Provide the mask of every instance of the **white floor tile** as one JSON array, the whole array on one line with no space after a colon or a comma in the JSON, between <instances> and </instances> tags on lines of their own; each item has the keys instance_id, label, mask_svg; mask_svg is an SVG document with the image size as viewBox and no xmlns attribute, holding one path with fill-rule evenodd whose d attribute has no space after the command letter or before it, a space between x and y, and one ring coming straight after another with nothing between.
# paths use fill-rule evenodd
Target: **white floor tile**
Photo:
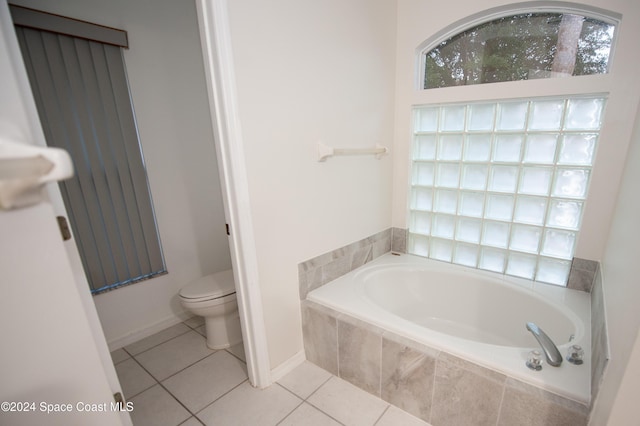
<instances>
[{"instance_id":1,"label":"white floor tile","mask_svg":"<svg viewBox=\"0 0 640 426\"><path fill-rule=\"evenodd\" d=\"M302 425L307 426L341 426L341 424L316 408L305 402L297 408L277 426L298 426Z\"/></svg>"},{"instance_id":2,"label":"white floor tile","mask_svg":"<svg viewBox=\"0 0 640 426\"><path fill-rule=\"evenodd\" d=\"M253 388L249 383L245 382L222 397L196 415L199 419L209 426L233 425L238 426L274 426L294 410L302 401L287 390L276 384L264 389Z\"/></svg>"},{"instance_id":3,"label":"white floor tile","mask_svg":"<svg viewBox=\"0 0 640 426\"><path fill-rule=\"evenodd\" d=\"M156 384L156 380L143 369L132 357L114 366L125 397L126 398L130 398L147 389Z\"/></svg>"},{"instance_id":4,"label":"white floor tile","mask_svg":"<svg viewBox=\"0 0 640 426\"><path fill-rule=\"evenodd\" d=\"M372 426L380 417L387 407L387 403L343 380L334 376L317 390L307 401L329 415L347 426Z\"/></svg>"},{"instance_id":5,"label":"white floor tile","mask_svg":"<svg viewBox=\"0 0 640 426\"><path fill-rule=\"evenodd\" d=\"M269 388L262 390L251 387L247 380L245 356L242 344L220 351L214 351L206 347L206 332L200 316L185 321L116 351L111 354L125 397L134 403L132 418L135 426L155 425L180 426L223 425L244 426L340 426L431 426L425 422L397 408L306 361ZM163 381L161 387L155 380ZM198 415L196 419L188 410Z\"/></svg>"},{"instance_id":6,"label":"white floor tile","mask_svg":"<svg viewBox=\"0 0 640 426\"><path fill-rule=\"evenodd\" d=\"M194 331L190 331L157 346L136 356L136 358L140 363L152 376L161 381L214 352L206 346L206 340L200 335Z\"/></svg>"},{"instance_id":7,"label":"white floor tile","mask_svg":"<svg viewBox=\"0 0 640 426\"><path fill-rule=\"evenodd\" d=\"M406 426L430 426L428 423L405 412L394 406L389 406L389 408L375 425L376 426L395 426L399 425Z\"/></svg>"},{"instance_id":8,"label":"white floor tile","mask_svg":"<svg viewBox=\"0 0 640 426\"><path fill-rule=\"evenodd\" d=\"M123 348L111 352L111 357L114 364L114 365L119 363L125 360L130 358L130 356Z\"/></svg>"},{"instance_id":9,"label":"white floor tile","mask_svg":"<svg viewBox=\"0 0 640 426\"><path fill-rule=\"evenodd\" d=\"M206 329L205 325L202 325L194 329L196 331L200 334L206 338Z\"/></svg>"},{"instance_id":10,"label":"white floor tile","mask_svg":"<svg viewBox=\"0 0 640 426\"><path fill-rule=\"evenodd\" d=\"M202 426L202 423L195 417L191 417L186 421L180 424L179 426Z\"/></svg>"},{"instance_id":11,"label":"white floor tile","mask_svg":"<svg viewBox=\"0 0 640 426\"><path fill-rule=\"evenodd\" d=\"M278 382L280 384L303 399L306 399L332 376L329 372L307 361L306 361L289 373Z\"/></svg>"},{"instance_id":12,"label":"white floor tile","mask_svg":"<svg viewBox=\"0 0 640 426\"><path fill-rule=\"evenodd\" d=\"M228 348L226 350L232 354L246 363L246 358L243 343L239 343Z\"/></svg>"},{"instance_id":13,"label":"white floor tile","mask_svg":"<svg viewBox=\"0 0 640 426\"><path fill-rule=\"evenodd\" d=\"M199 411L247 379L246 365L232 355L224 351L218 351L184 370L167 379L162 383L166 388L173 395L193 413Z\"/></svg>"},{"instance_id":14,"label":"white floor tile","mask_svg":"<svg viewBox=\"0 0 640 426\"><path fill-rule=\"evenodd\" d=\"M167 328L157 333L140 340L125 347L126 351L132 355L136 355L153 347L179 335L184 334L191 329L184 324L180 323Z\"/></svg>"},{"instance_id":15,"label":"white floor tile","mask_svg":"<svg viewBox=\"0 0 640 426\"><path fill-rule=\"evenodd\" d=\"M192 415L183 407L168 393L159 385L156 385L131 399L133 403L133 411L131 411L131 418L135 426L175 426L188 419Z\"/></svg>"},{"instance_id":16,"label":"white floor tile","mask_svg":"<svg viewBox=\"0 0 640 426\"><path fill-rule=\"evenodd\" d=\"M204 317L200 316L194 316L183 322L190 327L195 329L196 328L204 325L205 323Z\"/></svg>"}]
</instances>

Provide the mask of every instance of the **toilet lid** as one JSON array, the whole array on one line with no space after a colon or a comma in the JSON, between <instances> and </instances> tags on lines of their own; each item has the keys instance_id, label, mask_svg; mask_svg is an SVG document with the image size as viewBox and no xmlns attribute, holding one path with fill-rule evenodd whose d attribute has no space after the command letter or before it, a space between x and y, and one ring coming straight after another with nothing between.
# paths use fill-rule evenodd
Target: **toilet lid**
<instances>
[{"instance_id":1,"label":"toilet lid","mask_svg":"<svg viewBox=\"0 0 640 426\"><path fill-rule=\"evenodd\" d=\"M180 296L190 299L210 298L210 299L222 297L235 293L235 287L233 275L233 271L230 269L202 277L188 284L180 290Z\"/></svg>"}]
</instances>

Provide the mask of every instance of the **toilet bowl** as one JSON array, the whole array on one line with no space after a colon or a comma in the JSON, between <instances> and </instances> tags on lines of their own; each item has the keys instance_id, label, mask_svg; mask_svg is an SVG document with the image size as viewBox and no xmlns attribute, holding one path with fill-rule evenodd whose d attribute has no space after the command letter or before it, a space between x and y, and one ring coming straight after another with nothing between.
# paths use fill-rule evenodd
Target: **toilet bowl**
<instances>
[{"instance_id":1,"label":"toilet bowl","mask_svg":"<svg viewBox=\"0 0 640 426\"><path fill-rule=\"evenodd\" d=\"M204 317L205 323L207 346L212 349L223 349L241 342L242 336L235 290L233 271L230 269L202 277L188 284L180 290L179 295L182 306L188 311L196 315Z\"/></svg>"}]
</instances>

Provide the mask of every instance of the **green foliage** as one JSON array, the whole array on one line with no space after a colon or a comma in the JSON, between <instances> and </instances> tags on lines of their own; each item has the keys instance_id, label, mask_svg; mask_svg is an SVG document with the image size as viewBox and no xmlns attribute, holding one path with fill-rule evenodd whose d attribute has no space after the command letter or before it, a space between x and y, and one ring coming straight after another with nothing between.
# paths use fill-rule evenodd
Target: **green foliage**
<instances>
[{"instance_id":1,"label":"green foliage","mask_svg":"<svg viewBox=\"0 0 640 426\"><path fill-rule=\"evenodd\" d=\"M558 46L564 40L559 40L559 33L562 23L562 14L552 13L531 13L510 16L484 23L453 36L426 53L426 64L424 88L433 88L530 79L550 76ZM584 17L578 42L573 75L585 75L606 73L611 46L614 26L604 22Z\"/></svg>"}]
</instances>

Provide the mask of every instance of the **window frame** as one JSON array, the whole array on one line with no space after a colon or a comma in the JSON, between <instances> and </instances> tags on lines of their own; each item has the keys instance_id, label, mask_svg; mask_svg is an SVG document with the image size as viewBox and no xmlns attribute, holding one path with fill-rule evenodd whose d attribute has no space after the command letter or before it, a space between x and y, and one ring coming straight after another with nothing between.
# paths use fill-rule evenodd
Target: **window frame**
<instances>
[{"instance_id":1,"label":"window frame","mask_svg":"<svg viewBox=\"0 0 640 426\"><path fill-rule=\"evenodd\" d=\"M526 13L572 13L599 20L612 25L616 27L612 40L612 44L607 71L608 74L615 59L615 47L617 43L618 29L622 16L618 14L595 7L566 2L526 2L515 5L498 7L477 13L451 24L434 34L416 47L417 66L414 84L416 90L425 91L443 90L448 88L437 88L425 89L423 84L426 70L426 53L436 47L441 43L457 34L482 24L506 17ZM597 74L599 75L579 76L575 77L593 77L607 74ZM503 82L507 84L516 82Z\"/></svg>"}]
</instances>

